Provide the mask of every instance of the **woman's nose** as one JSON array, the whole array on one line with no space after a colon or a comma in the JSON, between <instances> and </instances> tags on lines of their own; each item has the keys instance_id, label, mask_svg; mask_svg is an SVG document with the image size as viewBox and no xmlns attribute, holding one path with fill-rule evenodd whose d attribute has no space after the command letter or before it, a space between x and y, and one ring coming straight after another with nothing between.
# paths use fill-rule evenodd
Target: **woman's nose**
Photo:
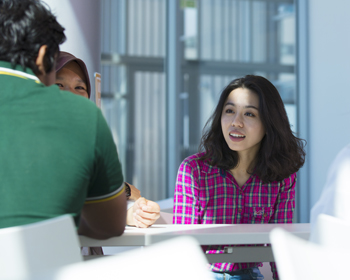
<instances>
[{"instance_id":1,"label":"woman's nose","mask_svg":"<svg viewBox=\"0 0 350 280\"><path fill-rule=\"evenodd\" d=\"M233 119L231 125L234 127L243 127L243 121L240 115L238 114L237 114L233 116Z\"/></svg>"},{"instance_id":2,"label":"woman's nose","mask_svg":"<svg viewBox=\"0 0 350 280\"><path fill-rule=\"evenodd\" d=\"M71 87L68 85L64 85L64 90L69 91L71 91Z\"/></svg>"},{"instance_id":3,"label":"woman's nose","mask_svg":"<svg viewBox=\"0 0 350 280\"><path fill-rule=\"evenodd\" d=\"M65 85L64 88L65 91L69 91L73 93L75 93L75 91L74 87L67 85Z\"/></svg>"}]
</instances>

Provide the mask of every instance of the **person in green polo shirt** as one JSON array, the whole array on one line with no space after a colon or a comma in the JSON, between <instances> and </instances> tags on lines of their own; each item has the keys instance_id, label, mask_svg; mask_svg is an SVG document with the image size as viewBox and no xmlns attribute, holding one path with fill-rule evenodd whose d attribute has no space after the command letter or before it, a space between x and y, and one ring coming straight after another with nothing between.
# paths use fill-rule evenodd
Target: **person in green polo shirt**
<instances>
[{"instance_id":1,"label":"person in green polo shirt","mask_svg":"<svg viewBox=\"0 0 350 280\"><path fill-rule=\"evenodd\" d=\"M86 65L82 59L76 57L68 52L60 51L56 63L56 85L62 90L66 90L86 98L90 98L91 94L91 86L89 76ZM160 207L156 202L142 198L139 190L134 186L126 182L126 188L128 209L127 214L127 225L133 225L139 227L148 227L155 223L160 216Z\"/></svg>"},{"instance_id":2,"label":"person in green polo shirt","mask_svg":"<svg viewBox=\"0 0 350 280\"><path fill-rule=\"evenodd\" d=\"M55 84L55 63L59 50L59 45L65 40L64 29L46 6L37 0L0 0L0 7L0 86L0 228L4 228L36 222L68 213L74 217L80 233L93 238L103 239L122 234L124 230L126 217L126 200L121 167L115 145L109 128L99 109L88 100L61 90Z\"/></svg>"}]
</instances>

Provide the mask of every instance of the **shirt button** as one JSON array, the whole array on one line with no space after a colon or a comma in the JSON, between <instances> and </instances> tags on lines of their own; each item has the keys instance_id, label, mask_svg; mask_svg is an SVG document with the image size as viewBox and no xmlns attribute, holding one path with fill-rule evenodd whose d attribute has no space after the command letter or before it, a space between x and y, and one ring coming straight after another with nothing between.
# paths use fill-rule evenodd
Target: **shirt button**
<instances>
[{"instance_id":1,"label":"shirt button","mask_svg":"<svg viewBox=\"0 0 350 280\"><path fill-rule=\"evenodd\" d=\"M263 217L266 217L267 215L267 213L265 213L264 212Z\"/></svg>"},{"instance_id":2,"label":"shirt button","mask_svg":"<svg viewBox=\"0 0 350 280\"><path fill-rule=\"evenodd\" d=\"M241 207L240 209L239 207L238 212L241 213L242 211Z\"/></svg>"}]
</instances>

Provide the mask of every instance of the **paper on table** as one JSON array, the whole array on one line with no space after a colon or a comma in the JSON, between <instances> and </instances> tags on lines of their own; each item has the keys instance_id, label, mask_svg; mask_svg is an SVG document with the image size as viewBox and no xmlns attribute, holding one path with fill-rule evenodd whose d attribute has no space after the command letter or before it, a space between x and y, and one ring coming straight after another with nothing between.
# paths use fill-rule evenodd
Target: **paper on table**
<instances>
[{"instance_id":1,"label":"paper on table","mask_svg":"<svg viewBox=\"0 0 350 280\"><path fill-rule=\"evenodd\" d=\"M125 228L125 232L132 233L138 233L136 232L145 233L159 233L172 232L175 230L180 230L178 231L187 230L192 230L204 228L210 228L230 226L231 225L225 224L188 224L184 225L174 224L155 224L148 228L139 228L131 226L126 226Z\"/></svg>"}]
</instances>

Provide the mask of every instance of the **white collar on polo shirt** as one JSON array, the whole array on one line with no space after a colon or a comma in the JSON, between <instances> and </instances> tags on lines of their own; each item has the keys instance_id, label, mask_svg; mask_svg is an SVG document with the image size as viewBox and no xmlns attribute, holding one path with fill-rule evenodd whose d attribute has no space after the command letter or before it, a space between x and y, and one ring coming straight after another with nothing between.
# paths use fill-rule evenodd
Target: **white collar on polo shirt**
<instances>
[{"instance_id":1,"label":"white collar on polo shirt","mask_svg":"<svg viewBox=\"0 0 350 280\"><path fill-rule=\"evenodd\" d=\"M16 76L18 77L31 79L37 81L35 82L40 82L40 80L34 75L30 74L17 70L7 68L3 67L0 67L0 76L1 74L6 75Z\"/></svg>"}]
</instances>

